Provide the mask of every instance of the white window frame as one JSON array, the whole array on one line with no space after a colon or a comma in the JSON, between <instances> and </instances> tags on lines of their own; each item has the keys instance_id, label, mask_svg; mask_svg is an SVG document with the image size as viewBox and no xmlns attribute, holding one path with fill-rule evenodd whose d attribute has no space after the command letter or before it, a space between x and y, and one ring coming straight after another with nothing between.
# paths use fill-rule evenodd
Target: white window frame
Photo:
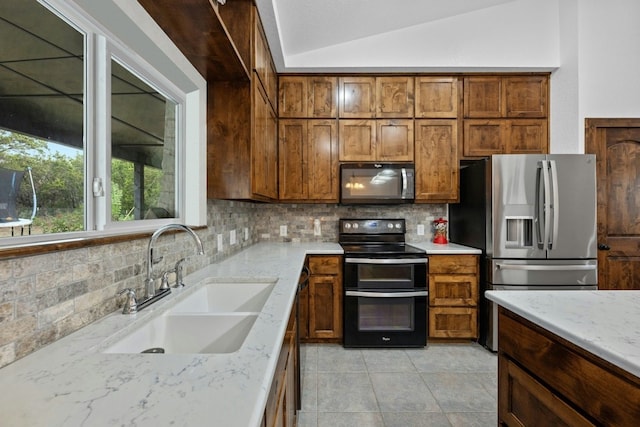
<instances>
[{"instance_id":1,"label":"white window frame","mask_svg":"<svg viewBox=\"0 0 640 427\"><path fill-rule=\"evenodd\" d=\"M36 243L59 242L110 235L152 231L167 223L179 223L194 226L206 226L206 81L139 4L128 0L81 0L76 3L66 0L37 0L56 13L85 35L85 144L85 231L1 238L0 248ZM177 218L141 220L114 222L110 220L110 172L111 168L110 141L110 115L111 79L110 67L112 56L143 80L155 87L164 95L178 104L176 116L176 202ZM105 7L115 14L124 13L131 20L130 31L121 31L117 36L109 27L108 19L106 24L91 15L91 7L103 13ZM152 41L158 49L152 58L144 51L137 51L128 45L135 37L140 37L141 33ZM106 197L94 197L92 186L93 176L102 178ZM185 78L179 83L175 83L165 75L175 73L176 68ZM122 22L118 22L117 28L122 28Z\"/></svg>"}]
</instances>

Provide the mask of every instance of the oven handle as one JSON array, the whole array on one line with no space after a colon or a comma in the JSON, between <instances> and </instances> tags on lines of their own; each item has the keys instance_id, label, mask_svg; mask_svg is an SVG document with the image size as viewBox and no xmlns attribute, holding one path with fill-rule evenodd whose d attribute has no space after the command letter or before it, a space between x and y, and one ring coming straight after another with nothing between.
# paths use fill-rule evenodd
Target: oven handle
<instances>
[{"instance_id":1,"label":"oven handle","mask_svg":"<svg viewBox=\"0 0 640 427\"><path fill-rule=\"evenodd\" d=\"M362 297L383 298L396 298L417 297L428 296L428 291L416 291L384 292L378 292L356 291L346 291L345 294L347 296Z\"/></svg>"},{"instance_id":2,"label":"oven handle","mask_svg":"<svg viewBox=\"0 0 640 427\"><path fill-rule=\"evenodd\" d=\"M388 259L354 258L346 258L344 263L361 264L428 264L428 258L400 258Z\"/></svg>"}]
</instances>

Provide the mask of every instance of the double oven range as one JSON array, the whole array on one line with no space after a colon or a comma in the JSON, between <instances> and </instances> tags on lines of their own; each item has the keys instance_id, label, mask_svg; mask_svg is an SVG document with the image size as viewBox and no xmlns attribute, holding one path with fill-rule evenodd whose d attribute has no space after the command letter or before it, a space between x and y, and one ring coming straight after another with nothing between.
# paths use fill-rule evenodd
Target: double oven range
<instances>
[{"instance_id":1,"label":"double oven range","mask_svg":"<svg viewBox=\"0 0 640 427\"><path fill-rule=\"evenodd\" d=\"M422 347L426 346L427 326L427 285L428 259L425 251L405 243L405 219L339 219L339 241L344 251L343 279L344 299L343 316L344 347Z\"/></svg>"}]
</instances>

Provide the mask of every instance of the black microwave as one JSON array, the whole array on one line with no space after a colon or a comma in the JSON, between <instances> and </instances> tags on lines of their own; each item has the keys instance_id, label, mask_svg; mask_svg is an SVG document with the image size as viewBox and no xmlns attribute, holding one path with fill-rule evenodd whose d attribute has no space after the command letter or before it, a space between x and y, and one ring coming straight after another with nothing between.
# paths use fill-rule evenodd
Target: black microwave
<instances>
[{"instance_id":1,"label":"black microwave","mask_svg":"<svg viewBox=\"0 0 640 427\"><path fill-rule=\"evenodd\" d=\"M340 165L340 204L388 204L413 203L415 196L415 168L413 164L407 163L345 163Z\"/></svg>"}]
</instances>

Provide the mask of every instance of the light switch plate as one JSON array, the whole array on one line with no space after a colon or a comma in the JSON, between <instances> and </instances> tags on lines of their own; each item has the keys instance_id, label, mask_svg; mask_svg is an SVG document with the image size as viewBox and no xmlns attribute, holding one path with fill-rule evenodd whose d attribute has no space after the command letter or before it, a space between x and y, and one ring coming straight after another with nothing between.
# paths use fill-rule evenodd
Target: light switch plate
<instances>
[{"instance_id":1,"label":"light switch plate","mask_svg":"<svg viewBox=\"0 0 640 427\"><path fill-rule=\"evenodd\" d=\"M417 235L419 235L421 236L425 234L425 229L424 224L418 224L417 227Z\"/></svg>"},{"instance_id":2,"label":"light switch plate","mask_svg":"<svg viewBox=\"0 0 640 427\"><path fill-rule=\"evenodd\" d=\"M281 225L280 228L280 236L282 237L286 237L287 235L287 226L285 225Z\"/></svg>"},{"instance_id":3,"label":"light switch plate","mask_svg":"<svg viewBox=\"0 0 640 427\"><path fill-rule=\"evenodd\" d=\"M236 231L235 229L230 231L230 245L235 245L236 243Z\"/></svg>"},{"instance_id":4,"label":"light switch plate","mask_svg":"<svg viewBox=\"0 0 640 427\"><path fill-rule=\"evenodd\" d=\"M249 240L249 230L246 226L244 229L244 241Z\"/></svg>"},{"instance_id":5,"label":"light switch plate","mask_svg":"<svg viewBox=\"0 0 640 427\"><path fill-rule=\"evenodd\" d=\"M217 234L217 246L218 252L221 252L223 249L223 235L221 234Z\"/></svg>"}]
</instances>

